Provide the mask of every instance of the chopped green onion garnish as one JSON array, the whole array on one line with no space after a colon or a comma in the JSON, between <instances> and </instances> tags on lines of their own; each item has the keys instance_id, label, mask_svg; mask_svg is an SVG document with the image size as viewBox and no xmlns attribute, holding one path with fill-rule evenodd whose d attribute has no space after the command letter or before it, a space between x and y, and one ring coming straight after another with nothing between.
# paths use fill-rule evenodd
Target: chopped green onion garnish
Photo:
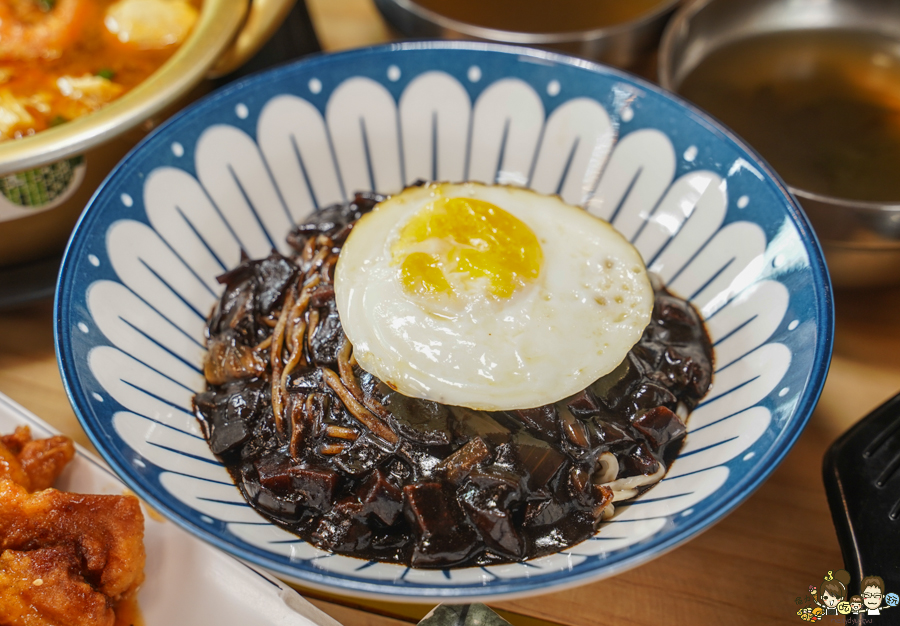
<instances>
[{"instance_id":1,"label":"chopped green onion garnish","mask_svg":"<svg viewBox=\"0 0 900 626\"><path fill-rule=\"evenodd\" d=\"M115 73L112 69L104 68L97 72L96 75L107 80L111 80L115 77Z\"/></svg>"},{"instance_id":2,"label":"chopped green onion garnish","mask_svg":"<svg viewBox=\"0 0 900 626\"><path fill-rule=\"evenodd\" d=\"M65 123L69 120L61 115L56 115L50 120L49 125L51 127L55 127Z\"/></svg>"},{"instance_id":3,"label":"chopped green onion garnish","mask_svg":"<svg viewBox=\"0 0 900 626\"><path fill-rule=\"evenodd\" d=\"M45 12L48 12L54 8L56 0L38 0L38 4L41 10Z\"/></svg>"}]
</instances>

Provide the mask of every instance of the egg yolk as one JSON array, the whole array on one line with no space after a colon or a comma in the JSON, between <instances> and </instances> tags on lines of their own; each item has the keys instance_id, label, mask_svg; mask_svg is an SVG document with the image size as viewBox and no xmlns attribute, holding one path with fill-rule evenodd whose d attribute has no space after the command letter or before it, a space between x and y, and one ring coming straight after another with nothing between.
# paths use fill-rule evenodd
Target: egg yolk
<instances>
[{"instance_id":1,"label":"egg yolk","mask_svg":"<svg viewBox=\"0 0 900 626\"><path fill-rule=\"evenodd\" d=\"M445 198L432 201L416 213L402 229L398 240L391 248L393 263L400 266L400 279L404 290L410 295L428 298L465 297L462 291L475 291L499 299L507 299L540 275L543 255L537 236L524 222L492 203L465 197Z\"/></svg>"}]
</instances>

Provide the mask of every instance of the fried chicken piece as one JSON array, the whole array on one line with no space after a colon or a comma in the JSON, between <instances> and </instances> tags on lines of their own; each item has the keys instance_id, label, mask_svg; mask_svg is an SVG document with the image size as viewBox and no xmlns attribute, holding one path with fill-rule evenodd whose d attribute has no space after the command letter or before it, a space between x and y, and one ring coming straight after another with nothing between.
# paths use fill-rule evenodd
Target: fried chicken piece
<instances>
[{"instance_id":1,"label":"fried chicken piece","mask_svg":"<svg viewBox=\"0 0 900 626\"><path fill-rule=\"evenodd\" d=\"M18 456L20 462L25 473L29 477L31 484L30 491L37 491L50 488L54 483L64 468L74 457L75 449L71 440L63 436L55 436L50 438L31 441L24 446Z\"/></svg>"},{"instance_id":2,"label":"fried chicken piece","mask_svg":"<svg viewBox=\"0 0 900 626\"><path fill-rule=\"evenodd\" d=\"M132 496L90 495L66 493L51 489L29 494L21 487L8 480L0 480L0 553L6 550L24 551L69 546L73 548L79 563L78 573L98 591L109 597L113 603L133 592L142 581L145 558L143 543L143 518L138 499Z\"/></svg>"},{"instance_id":3,"label":"fried chicken piece","mask_svg":"<svg viewBox=\"0 0 900 626\"><path fill-rule=\"evenodd\" d=\"M23 425L10 435L0 436L0 626L113 626L115 619L115 605L133 594L142 581L145 556L143 544L143 517L138 500L130 496L85 495L60 492L50 487L76 452L71 440L62 436L33 441L29 428Z\"/></svg>"},{"instance_id":4,"label":"fried chicken piece","mask_svg":"<svg viewBox=\"0 0 900 626\"><path fill-rule=\"evenodd\" d=\"M8 478L21 485L28 491L37 491L51 487L68 462L74 457L75 449L71 440L63 436L56 436L45 439L32 440L28 426L20 426L13 434L0 437L0 479Z\"/></svg>"},{"instance_id":5,"label":"fried chicken piece","mask_svg":"<svg viewBox=\"0 0 900 626\"><path fill-rule=\"evenodd\" d=\"M79 574L80 563L74 546L68 545L24 552L8 550L0 554L0 624L10 626L114 626L115 614L108 597L94 590Z\"/></svg>"},{"instance_id":6,"label":"fried chicken piece","mask_svg":"<svg viewBox=\"0 0 900 626\"><path fill-rule=\"evenodd\" d=\"M16 454L8 447L3 442L0 437L0 480L4 479L8 479L26 488L30 488L30 480L28 476L25 472Z\"/></svg>"},{"instance_id":7,"label":"fried chicken piece","mask_svg":"<svg viewBox=\"0 0 900 626\"><path fill-rule=\"evenodd\" d=\"M26 444L32 440L29 426L23 425L17 427L14 433L6 435L0 435L0 443L7 447L16 456Z\"/></svg>"}]
</instances>

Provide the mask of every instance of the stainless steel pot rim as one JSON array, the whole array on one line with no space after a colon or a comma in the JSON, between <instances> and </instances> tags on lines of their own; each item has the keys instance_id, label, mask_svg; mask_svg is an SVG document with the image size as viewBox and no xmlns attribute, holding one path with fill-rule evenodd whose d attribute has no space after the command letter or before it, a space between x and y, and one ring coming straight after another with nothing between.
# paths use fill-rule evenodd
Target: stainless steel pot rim
<instances>
[{"instance_id":1,"label":"stainless steel pot rim","mask_svg":"<svg viewBox=\"0 0 900 626\"><path fill-rule=\"evenodd\" d=\"M886 242L879 242L867 243L856 241L822 240L820 237L820 242L825 249L830 250L850 252L879 253L883 253L893 255L900 253L900 242L893 244Z\"/></svg>"},{"instance_id":2,"label":"stainless steel pot rim","mask_svg":"<svg viewBox=\"0 0 900 626\"><path fill-rule=\"evenodd\" d=\"M824 204L830 205L857 211L868 211L877 212L882 214L886 212L890 213L895 212L900 216L900 202L884 201L886 202L856 200L815 193L792 186L788 185L790 192L800 198L811 200Z\"/></svg>"},{"instance_id":3,"label":"stainless steel pot rim","mask_svg":"<svg viewBox=\"0 0 900 626\"><path fill-rule=\"evenodd\" d=\"M445 29L455 31L474 38L493 41L530 45L548 45L582 41L591 41L628 31L651 22L674 8L682 0L665 0L656 8L635 19L623 23L596 29L558 33L526 33L481 27L449 18L417 4L412 0L375 0L379 3L393 4L423 19L433 23Z\"/></svg>"},{"instance_id":4,"label":"stainless steel pot rim","mask_svg":"<svg viewBox=\"0 0 900 626\"><path fill-rule=\"evenodd\" d=\"M673 80L671 62L675 38L686 26L690 19L704 6L711 0L692 0L676 11L664 30L659 44L657 75L660 86L670 91L677 93Z\"/></svg>"}]
</instances>

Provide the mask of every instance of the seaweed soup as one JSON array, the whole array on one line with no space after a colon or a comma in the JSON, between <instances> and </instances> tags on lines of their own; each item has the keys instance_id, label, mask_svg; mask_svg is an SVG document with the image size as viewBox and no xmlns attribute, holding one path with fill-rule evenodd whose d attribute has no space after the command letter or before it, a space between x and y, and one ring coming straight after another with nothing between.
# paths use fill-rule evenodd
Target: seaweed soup
<instances>
[{"instance_id":1,"label":"seaweed soup","mask_svg":"<svg viewBox=\"0 0 900 626\"><path fill-rule=\"evenodd\" d=\"M755 147L790 185L814 193L846 199L879 202L900 202L900 79L900 39L872 32L843 29L815 29L778 32L748 37L713 50L684 78L677 91L720 119Z\"/></svg>"}]
</instances>

